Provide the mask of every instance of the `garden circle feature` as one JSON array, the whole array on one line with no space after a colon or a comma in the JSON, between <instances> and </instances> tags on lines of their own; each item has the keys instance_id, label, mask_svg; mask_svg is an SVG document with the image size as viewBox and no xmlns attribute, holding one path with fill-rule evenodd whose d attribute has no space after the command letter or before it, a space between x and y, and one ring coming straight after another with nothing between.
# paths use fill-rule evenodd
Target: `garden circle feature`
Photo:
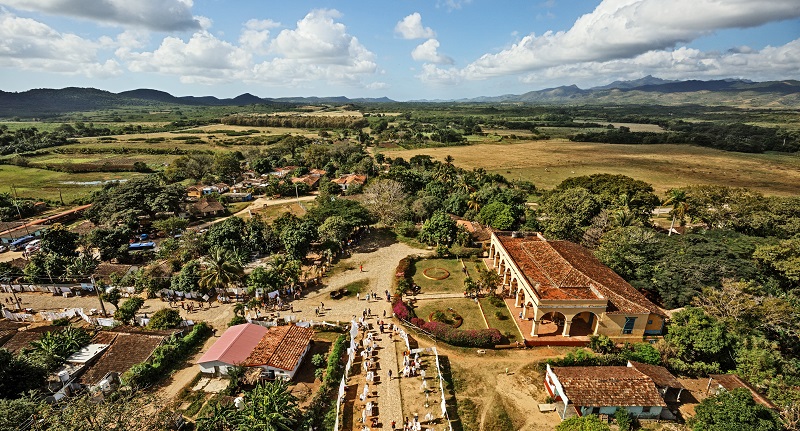
<instances>
[{"instance_id":1,"label":"garden circle feature","mask_svg":"<svg viewBox=\"0 0 800 431\"><path fill-rule=\"evenodd\" d=\"M424 270L423 275L427 278L433 280L442 280L447 279L450 275L449 271L443 268L439 267L432 267Z\"/></svg>"},{"instance_id":2,"label":"garden circle feature","mask_svg":"<svg viewBox=\"0 0 800 431\"><path fill-rule=\"evenodd\" d=\"M461 326L463 322L462 316L452 308L448 308L446 311L442 310L437 310L431 313L428 317L428 322L438 322L446 324L452 326L453 328L457 328Z\"/></svg>"}]
</instances>

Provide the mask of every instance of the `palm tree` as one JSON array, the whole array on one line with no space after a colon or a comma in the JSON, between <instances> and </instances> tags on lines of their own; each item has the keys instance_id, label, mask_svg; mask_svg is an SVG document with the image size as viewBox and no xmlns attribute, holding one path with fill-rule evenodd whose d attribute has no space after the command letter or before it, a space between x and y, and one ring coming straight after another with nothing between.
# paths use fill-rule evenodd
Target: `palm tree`
<instances>
[{"instance_id":1,"label":"palm tree","mask_svg":"<svg viewBox=\"0 0 800 431\"><path fill-rule=\"evenodd\" d=\"M287 381L273 381L257 385L253 390L245 395L245 407L239 412L238 429L242 431L292 431L296 429L300 418L300 411L297 405L297 398L289 391Z\"/></svg>"},{"instance_id":2,"label":"palm tree","mask_svg":"<svg viewBox=\"0 0 800 431\"><path fill-rule=\"evenodd\" d=\"M244 273L243 269L240 264L231 257L230 253L222 249L215 249L210 255L202 260L204 267L199 282L199 286L204 289L208 290L212 288L224 289L237 282L243 277Z\"/></svg>"},{"instance_id":3,"label":"palm tree","mask_svg":"<svg viewBox=\"0 0 800 431\"><path fill-rule=\"evenodd\" d=\"M613 225L617 227L623 227L636 226L641 224L640 220L636 218L634 213L627 208L623 208L615 211L611 214L611 220Z\"/></svg>"},{"instance_id":4,"label":"palm tree","mask_svg":"<svg viewBox=\"0 0 800 431\"><path fill-rule=\"evenodd\" d=\"M468 203L467 201L468 208L472 210L476 213L480 212L481 204L479 200L477 192L472 192L469 196Z\"/></svg>"},{"instance_id":5,"label":"palm tree","mask_svg":"<svg viewBox=\"0 0 800 431\"><path fill-rule=\"evenodd\" d=\"M670 189L667 193L667 198L663 203L663 205L672 205L672 209L670 212L673 216L668 236L671 236L676 218L679 219L682 225L685 223L685 217L689 208L687 201L687 195L684 189Z\"/></svg>"}]
</instances>

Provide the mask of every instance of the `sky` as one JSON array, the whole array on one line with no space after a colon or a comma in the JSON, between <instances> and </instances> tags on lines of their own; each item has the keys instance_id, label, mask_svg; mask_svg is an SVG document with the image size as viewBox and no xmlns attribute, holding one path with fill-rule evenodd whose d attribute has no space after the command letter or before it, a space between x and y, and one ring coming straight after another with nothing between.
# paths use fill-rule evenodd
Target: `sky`
<instances>
[{"instance_id":1,"label":"sky","mask_svg":"<svg viewBox=\"0 0 800 431\"><path fill-rule=\"evenodd\" d=\"M800 79L800 0L290 0L0 0L0 91L23 91L34 88L92 87L115 92L149 87L177 95L233 97L246 92L262 97L309 96L388 97L395 100L453 99L514 94L572 84L585 88L652 75L666 80L747 78L754 81Z\"/></svg>"}]
</instances>

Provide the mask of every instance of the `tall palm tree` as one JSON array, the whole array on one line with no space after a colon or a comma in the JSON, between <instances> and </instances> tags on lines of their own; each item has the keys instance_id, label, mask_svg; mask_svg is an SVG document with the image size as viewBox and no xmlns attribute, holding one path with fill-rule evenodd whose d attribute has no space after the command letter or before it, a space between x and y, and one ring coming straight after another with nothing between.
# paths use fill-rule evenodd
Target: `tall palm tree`
<instances>
[{"instance_id":1,"label":"tall palm tree","mask_svg":"<svg viewBox=\"0 0 800 431\"><path fill-rule=\"evenodd\" d=\"M224 289L241 280L244 274L243 268L237 261L233 259L229 252L222 249L215 249L211 254L202 260L204 267L199 282L200 287L205 289L218 288Z\"/></svg>"},{"instance_id":2,"label":"tall palm tree","mask_svg":"<svg viewBox=\"0 0 800 431\"><path fill-rule=\"evenodd\" d=\"M670 212L673 216L668 236L671 236L675 224L676 218L684 225L686 215L689 208L687 201L687 195L684 189L670 189L667 193L667 198L663 203L663 205L672 205L672 209Z\"/></svg>"}]
</instances>

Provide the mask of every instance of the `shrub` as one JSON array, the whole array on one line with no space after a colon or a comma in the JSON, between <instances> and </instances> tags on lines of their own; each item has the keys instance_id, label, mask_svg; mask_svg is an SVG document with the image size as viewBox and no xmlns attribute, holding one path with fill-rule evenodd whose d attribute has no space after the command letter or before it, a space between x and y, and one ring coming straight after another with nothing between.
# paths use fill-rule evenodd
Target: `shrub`
<instances>
[{"instance_id":1,"label":"shrub","mask_svg":"<svg viewBox=\"0 0 800 431\"><path fill-rule=\"evenodd\" d=\"M408 320L415 316L412 310L402 301L397 300L393 306L393 311L396 317L400 318L402 320Z\"/></svg>"},{"instance_id":2,"label":"shrub","mask_svg":"<svg viewBox=\"0 0 800 431\"><path fill-rule=\"evenodd\" d=\"M397 224L394 228L395 233L400 236L412 238L416 236L417 233L415 223L408 221L402 221Z\"/></svg>"},{"instance_id":3,"label":"shrub","mask_svg":"<svg viewBox=\"0 0 800 431\"><path fill-rule=\"evenodd\" d=\"M504 313L503 312L498 310L498 311L495 312L495 317L499 320L507 320L508 318L508 316Z\"/></svg>"},{"instance_id":4,"label":"shrub","mask_svg":"<svg viewBox=\"0 0 800 431\"><path fill-rule=\"evenodd\" d=\"M625 408L619 407L616 411L614 417L620 431L630 431L632 428L633 420L629 411Z\"/></svg>"},{"instance_id":5,"label":"shrub","mask_svg":"<svg viewBox=\"0 0 800 431\"><path fill-rule=\"evenodd\" d=\"M615 348L614 342L607 336L602 334L600 335L594 335L590 336L590 341L589 346L591 350L597 353L601 353L606 354L613 352Z\"/></svg>"},{"instance_id":6,"label":"shrub","mask_svg":"<svg viewBox=\"0 0 800 431\"><path fill-rule=\"evenodd\" d=\"M147 326L150 329L154 329L159 330L176 328L179 327L183 319L182 318L177 310L170 308L163 308L153 314Z\"/></svg>"},{"instance_id":7,"label":"shrub","mask_svg":"<svg viewBox=\"0 0 800 431\"><path fill-rule=\"evenodd\" d=\"M182 338L172 337L156 348L152 355L150 362L145 362L134 365L122 376L122 380L131 386L140 388L150 386L168 374L169 369L174 366L191 353L194 348L205 340L211 333L211 327L203 322L196 324L190 333Z\"/></svg>"},{"instance_id":8,"label":"shrub","mask_svg":"<svg viewBox=\"0 0 800 431\"><path fill-rule=\"evenodd\" d=\"M233 316L228 324L229 327L245 323L247 322L245 318L244 317L237 314Z\"/></svg>"},{"instance_id":9,"label":"shrub","mask_svg":"<svg viewBox=\"0 0 800 431\"><path fill-rule=\"evenodd\" d=\"M488 298L490 304L496 307L500 308L505 306L503 299L499 296L495 294L491 294Z\"/></svg>"},{"instance_id":10,"label":"shrub","mask_svg":"<svg viewBox=\"0 0 800 431\"><path fill-rule=\"evenodd\" d=\"M499 330L495 329L467 330L456 329L451 325L435 321L429 322L419 318L414 317L410 319L410 323L430 333L435 337L446 343L456 346L465 347L473 347L492 348L501 342L503 337Z\"/></svg>"},{"instance_id":11,"label":"shrub","mask_svg":"<svg viewBox=\"0 0 800 431\"><path fill-rule=\"evenodd\" d=\"M312 356L312 360L311 361L313 365L317 368L321 368L321 367L325 366L326 362L327 362L324 354L319 353Z\"/></svg>"}]
</instances>

